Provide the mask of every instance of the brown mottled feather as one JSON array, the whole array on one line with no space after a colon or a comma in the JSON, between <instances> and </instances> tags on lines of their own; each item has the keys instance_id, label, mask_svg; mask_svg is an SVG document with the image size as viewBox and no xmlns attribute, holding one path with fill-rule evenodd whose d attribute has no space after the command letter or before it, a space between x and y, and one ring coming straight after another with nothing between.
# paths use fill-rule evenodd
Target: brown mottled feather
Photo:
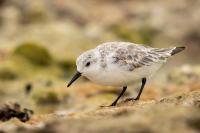
<instances>
[{"instance_id":1,"label":"brown mottled feather","mask_svg":"<svg viewBox=\"0 0 200 133\"><path fill-rule=\"evenodd\" d=\"M108 42L110 43L105 43L101 45L100 44L97 48L99 51L101 58L101 66L105 68L107 63L106 56L110 55L111 53L111 57L113 60L113 62L112 62L129 71L132 71L138 68L144 67L145 66L149 66L156 63L161 63L165 62L167 58L171 56L176 49L176 47L172 48L160 48L162 49L156 48L147 47L145 46L136 44L125 42Z\"/></svg>"}]
</instances>

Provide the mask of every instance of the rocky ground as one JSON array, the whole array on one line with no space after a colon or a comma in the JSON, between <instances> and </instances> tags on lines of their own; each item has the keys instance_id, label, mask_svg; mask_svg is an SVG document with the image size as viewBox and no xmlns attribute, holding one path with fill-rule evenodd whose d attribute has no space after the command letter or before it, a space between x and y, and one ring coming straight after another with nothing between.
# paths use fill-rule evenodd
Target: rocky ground
<instances>
[{"instance_id":1,"label":"rocky ground","mask_svg":"<svg viewBox=\"0 0 200 133\"><path fill-rule=\"evenodd\" d=\"M142 133L170 133L168 132L177 133L198 133L200 130L200 91L193 91L186 94L180 94L160 99L161 100L153 100L134 102L122 102L116 107L100 107L96 109L76 112L71 111L70 113L66 111L43 115L37 115L33 117L26 123L22 123L15 119L11 121L14 123L1 123L1 128L2 132L28 132L35 133L44 132L49 133L58 132L62 133L67 132L72 133L85 132L83 133L92 132L115 132L119 133L123 132ZM11 129L8 129L8 124Z\"/></svg>"}]
</instances>

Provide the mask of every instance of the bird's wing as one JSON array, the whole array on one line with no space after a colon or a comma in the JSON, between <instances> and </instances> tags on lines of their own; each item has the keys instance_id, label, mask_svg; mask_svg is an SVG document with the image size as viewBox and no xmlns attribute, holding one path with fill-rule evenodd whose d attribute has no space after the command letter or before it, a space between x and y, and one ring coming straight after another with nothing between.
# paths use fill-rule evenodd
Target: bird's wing
<instances>
[{"instance_id":1,"label":"bird's wing","mask_svg":"<svg viewBox=\"0 0 200 133\"><path fill-rule=\"evenodd\" d=\"M138 45L133 45L129 44L126 48L120 48L116 49L113 55L112 54L113 62L114 63L115 63L121 67L127 70L132 71L138 68L144 67L145 66L149 66L153 64L158 63L165 62L168 57L172 55L171 54L172 49L170 48L165 49L149 48L144 46Z\"/></svg>"}]
</instances>

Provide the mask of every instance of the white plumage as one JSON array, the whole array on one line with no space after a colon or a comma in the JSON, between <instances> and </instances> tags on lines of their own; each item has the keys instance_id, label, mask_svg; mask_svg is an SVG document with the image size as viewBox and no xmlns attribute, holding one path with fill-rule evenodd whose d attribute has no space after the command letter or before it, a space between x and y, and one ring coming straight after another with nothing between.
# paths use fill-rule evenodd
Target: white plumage
<instances>
[{"instance_id":1,"label":"white plumage","mask_svg":"<svg viewBox=\"0 0 200 133\"><path fill-rule=\"evenodd\" d=\"M133 84L135 80L139 80L144 77L148 77L157 71L162 65L162 64L166 62L168 57L170 57L172 52L177 47L169 48L162 48L162 49L147 47L142 45L126 42L108 42L104 43L93 49L85 52L77 58L77 69L82 75L86 77L92 81L98 84L114 86L123 86ZM90 62L90 66L86 67L86 63Z\"/></svg>"},{"instance_id":2,"label":"white plumage","mask_svg":"<svg viewBox=\"0 0 200 133\"><path fill-rule=\"evenodd\" d=\"M185 47L159 48L153 48L141 45L128 42L108 42L100 45L95 48L85 52L78 57L76 62L77 68L77 72L69 83L68 87L76 80L82 75L86 77L90 80L98 84L113 86L123 86L122 91L114 102L109 106L116 106L117 102L127 89L127 86L132 84L136 81L141 80L142 84L139 92L136 98L130 98L127 100L139 100L141 94L145 85L147 78L153 74L166 62L168 58L177 53L185 49Z\"/></svg>"}]
</instances>

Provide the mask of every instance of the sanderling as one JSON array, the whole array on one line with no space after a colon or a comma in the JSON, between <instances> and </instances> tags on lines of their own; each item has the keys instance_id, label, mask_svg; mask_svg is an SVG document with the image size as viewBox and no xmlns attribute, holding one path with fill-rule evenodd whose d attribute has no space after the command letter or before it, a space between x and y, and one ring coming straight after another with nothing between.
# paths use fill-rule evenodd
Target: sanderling
<instances>
[{"instance_id":1,"label":"sanderling","mask_svg":"<svg viewBox=\"0 0 200 133\"><path fill-rule=\"evenodd\" d=\"M78 57L76 62L77 68L77 72L71 80L68 85L68 87L76 80L81 76L85 76L90 80L98 84L105 85L123 87L122 91L114 102L109 106L115 106L120 98L126 90L128 85L134 84L134 81L141 80L142 84L138 94L136 98L129 98L129 100L139 100L141 94L145 85L147 78L157 71L167 60L171 56L180 52L186 48L184 47L160 48L154 48L128 42L108 42L100 45L95 48L85 52Z\"/></svg>"}]
</instances>

